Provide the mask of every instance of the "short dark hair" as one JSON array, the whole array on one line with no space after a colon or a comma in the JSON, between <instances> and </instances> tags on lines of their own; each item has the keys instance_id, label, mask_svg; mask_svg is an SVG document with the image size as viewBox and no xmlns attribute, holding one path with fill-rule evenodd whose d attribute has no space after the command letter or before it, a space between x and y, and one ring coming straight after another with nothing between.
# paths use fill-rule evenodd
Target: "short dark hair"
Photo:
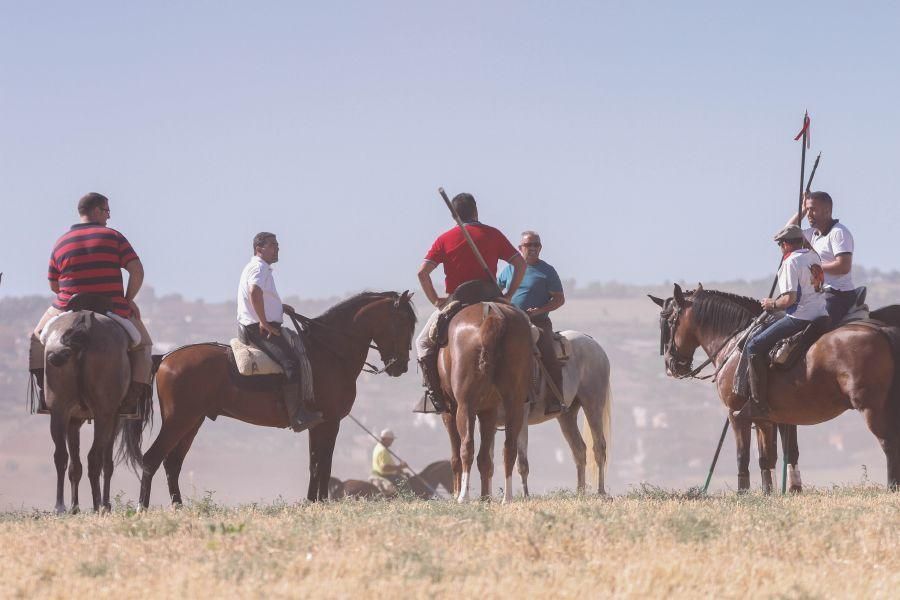
<instances>
[{"instance_id":1,"label":"short dark hair","mask_svg":"<svg viewBox=\"0 0 900 600\"><path fill-rule=\"evenodd\" d=\"M257 248L261 247L267 244L268 240L276 238L276 234L269 232L260 232L255 235L253 239L252 246L253 252L255 253Z\"/></svg>"},{"instance_id":2,"label":"short dark hair","mask_svg":"<svg viewBox=\"0 0 900 600\"><path fill-rule=\"evenodd\" d=\"M473 195L469 193L459 193L452 200L452 206L462 221L468 221L474 220L477 212L477 207L475 199Z\"/></svg>"},{"instance_id":3,"label":"short dark hair","mask_svg":"<svg viewBox=\"0 0 900 600\"><path fill-rule=\"evenodd\" d=\"M830 195L823 191L817 191L809 194L808 197L818 202L821 202L829 207L833 207L833 201Z\"/></svg>"},{"instance_id":4,"label":"short dark hair","mask_svg":"<svg viewBox=\"0 0 900 600\"><path fill-rule=\"evenodd\" d=\"M101 194L95 192L91 192L81 197L78 203L77 208L79 215L84 216L88 215L93 210L108 205L108 198Z\"/></svg>"}]
</instances>

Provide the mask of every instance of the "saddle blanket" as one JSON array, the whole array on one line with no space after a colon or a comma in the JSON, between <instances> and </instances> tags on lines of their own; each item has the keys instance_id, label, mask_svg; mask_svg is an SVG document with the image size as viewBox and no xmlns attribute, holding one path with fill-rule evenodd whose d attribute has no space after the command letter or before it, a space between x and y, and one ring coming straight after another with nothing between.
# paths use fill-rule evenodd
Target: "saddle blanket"
<instances>
[{"instance_id":1,"label":"saddle blanket","mask_svg":"<svg viewBox=\"0 0 900 600\"><path fill-rule=\"evenodd\" d=\"M254 346L244 343L238 338L234 338L229 341L234 356L239 375L248 376L282 374L283 370L279 364L262 350ZM301 375L305 376L308 363L305 347L299 335L291 329L285 327L281 330L291 346L301 359Z\"/></svg>"},{"instance_id":2,"label":"saddle blanket","mask_svg":"<svg viewBox=\"0 0 900 600\"><path fill-rule=\"evenodd\" d=\"M132 349L138 346L141 341L141 337L140 333L134 325L127 319L108 311L105 316L106 316L115 322L123 328L129 337L130 341L129 348ZM46 345L48 335L52 325L62 316L70 311L66 311L49 319L40 333L39 338L42 344Z\"/></svg>"}]
</instances>

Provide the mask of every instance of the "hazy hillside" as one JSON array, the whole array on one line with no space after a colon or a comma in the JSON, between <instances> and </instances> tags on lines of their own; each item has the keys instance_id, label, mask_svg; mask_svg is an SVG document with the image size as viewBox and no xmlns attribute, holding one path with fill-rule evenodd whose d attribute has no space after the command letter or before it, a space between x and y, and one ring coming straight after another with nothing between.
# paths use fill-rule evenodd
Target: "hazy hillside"
<instances>
[{"instance_id":1,"label":"hazy hillside","mask_svg":"<svg viewBox=\"0 0 900 600\"><path fill-rule=\"evenodd\" d=\"M645 294L671 295L671 284L644 287L612 283L592 284L579 288L568 281L569 300L554 318L558 329L578 329L593 335L608 352L613 368L614 398L612 460L609 472L609 490L620 493L643 481L665 486L684 487L703 482L725 414L709 384L666 379L658 352L657 310ZM181 479L186 494L215 490L217 499L228 502L304 497L307 481L306 436L287 431L258 428L224 418L205 424L188 456ZM48 303L44 296L0 299L0 508L52 505L55 486L48 418L25 414L27 335ZM439 419L409 413L421 387L415 368L401 379L362 374L354 415L373 429L391 427L398 434L395 450L416 468L448 456L448 443ZM847 413L829 424L800 430L801 465L805 483L819 485L860 480L865 465L872 481L884 483L884 456L858 414ZM158 297L146 289L139 300L158 353L191 342L231 339L234 329L235 303L192 301L176 295ZM554 422L534 428L531 439L531 482L535 491L574 486L574 470L568 449ZM343 479L367 477L372 440L349 420L343 424L335 457L335 474ZM900 300L900 275L861 271L857 279L869 285L869 304L874 307ZM722 282L704 282L704 286L756 296L767 293L771 280ZM729 435L714 482L719 487L736 485L733 441ZM119 469L112 486L133 498L138 485L132 473ZM311 300L288 298L303 313L314 315L339 299ZM153 502L166 502L164 476L158 475ZM83 446L85 454L92 428L85 426Z\"/></svg>"}]
</instances>

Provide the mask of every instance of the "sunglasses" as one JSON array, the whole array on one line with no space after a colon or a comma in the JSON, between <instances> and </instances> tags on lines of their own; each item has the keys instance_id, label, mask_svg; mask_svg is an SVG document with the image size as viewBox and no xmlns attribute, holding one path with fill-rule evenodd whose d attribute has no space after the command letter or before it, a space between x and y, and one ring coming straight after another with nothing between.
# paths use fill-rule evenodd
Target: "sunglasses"
<instances>
[{"instance_id":1,"label":"sunglasses","mask_svg":"<svg viewBox=\"0 0 900 600\"><path fill-rule=\"evenodd\" d=\"M525 244L521 244L521 247L530 248L541 248L543 244L539 243L527 243Z\"/></svg>"}]
</instances>

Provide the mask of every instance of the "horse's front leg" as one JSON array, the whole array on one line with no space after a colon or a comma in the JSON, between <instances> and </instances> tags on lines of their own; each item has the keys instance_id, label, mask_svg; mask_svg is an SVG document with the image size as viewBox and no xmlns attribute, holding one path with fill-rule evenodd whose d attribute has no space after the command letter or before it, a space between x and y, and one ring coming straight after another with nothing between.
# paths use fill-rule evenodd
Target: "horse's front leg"
<instances>
[{"instance_id":1,"label":"horse's front leg","mask_svg":"<svg viewBox=\"0 0 900 600\"><path fill-rule=\"evenodd\" d=\"M490 499L492 492L492 480L494 468L493 460L494 440L496 435L497 413L497 409L482 412L478 416L481 440L481 444L477 459L479 472L481 479L481 499ZM508 480L507 485L512 483ZM504 489L504 494L508 491Z\"/></svg>"},{"instance_id":2,"label":"horse's front leg","mask_svg":"<svg viewBox=\"0 0 900 600\"><path fill-rule=\"evenodd\" d=\"M66 447L67 441L68 417L54 406L51 415L51 435L55 446L54 457L54 461L57 473L56 513L61 514L65 512L64 493L64 485L68 455Z\"/></svg>"},{"instance_id":3,"label":"horse's front leg","mask_svg":"<svg viewBox=\"0 0 900 600\"><path fill-rule=\"evenodd\" d=\"M789 491L792 493L802 493L802 482L798 464L799 460L798 433L798 429L796 425L787 425L779 424L778 429L782 439L783 459L788 465L788 479Z\"/></svg>"},{"instance_id":4,"label":"horse's front leg","mask_svg":"<svg viewBox=\"0 0 900 600\"><path fill-rule=\"evenodd\" d=\"M71 419L67 429L67 443L70 460L68 470L71 498L71 513L76 515L79 511L79 486L83 471L83 467L80 458L80 431L83 421L76 419Z\"/></svg>"},{"instance_id":5,"label":"horse's front leg","mask_svg":"<svg viewBox=\"0 0 900 600\"><path fill-rule=\"evenodd\" d=\"M328 499L328 486L331 474L332 457L339 425L339 421L325 421L308 430L309 440L309 461L310 479L308 489L307 499L312 502Z\"/></svg>"},{"instance_id":6,"label":"horse's front leg","mask_svg":"<svg viewBox=\"0 0 900 600\"><path fill-rule=\"evenodd\" d=\"M528 477L529 473L528 450L528 414L530 411L530 403L525 406L524 426L520 430L517 442L517 467L522 483L524 496L529 498Z\"/></svg>"},{"instance_id":7,"label":"horse's front leg","mask_svg":"<svg viewBox=\"0 0 900 600\"><path fill-rule=\"evenodd\" d=\"M732 428L735 438L738 473L738 493L747 492L750 488L750 476L749 472L751 423L744 420L736 420L730 413L728 418Z\"/></svg>"},{"instance_id":8,"label":"horse's front leg","mask_svg":"<svg viewBox=\"0 0 900 600\"><path fill-rule=\"evenodd\" d=\"M768 422L757 422L757 440L762 483L762 489L764 494L771 494L775 485L775 467L777 463L777 430L775 424Z\"/></svg>"}]
</instances>

